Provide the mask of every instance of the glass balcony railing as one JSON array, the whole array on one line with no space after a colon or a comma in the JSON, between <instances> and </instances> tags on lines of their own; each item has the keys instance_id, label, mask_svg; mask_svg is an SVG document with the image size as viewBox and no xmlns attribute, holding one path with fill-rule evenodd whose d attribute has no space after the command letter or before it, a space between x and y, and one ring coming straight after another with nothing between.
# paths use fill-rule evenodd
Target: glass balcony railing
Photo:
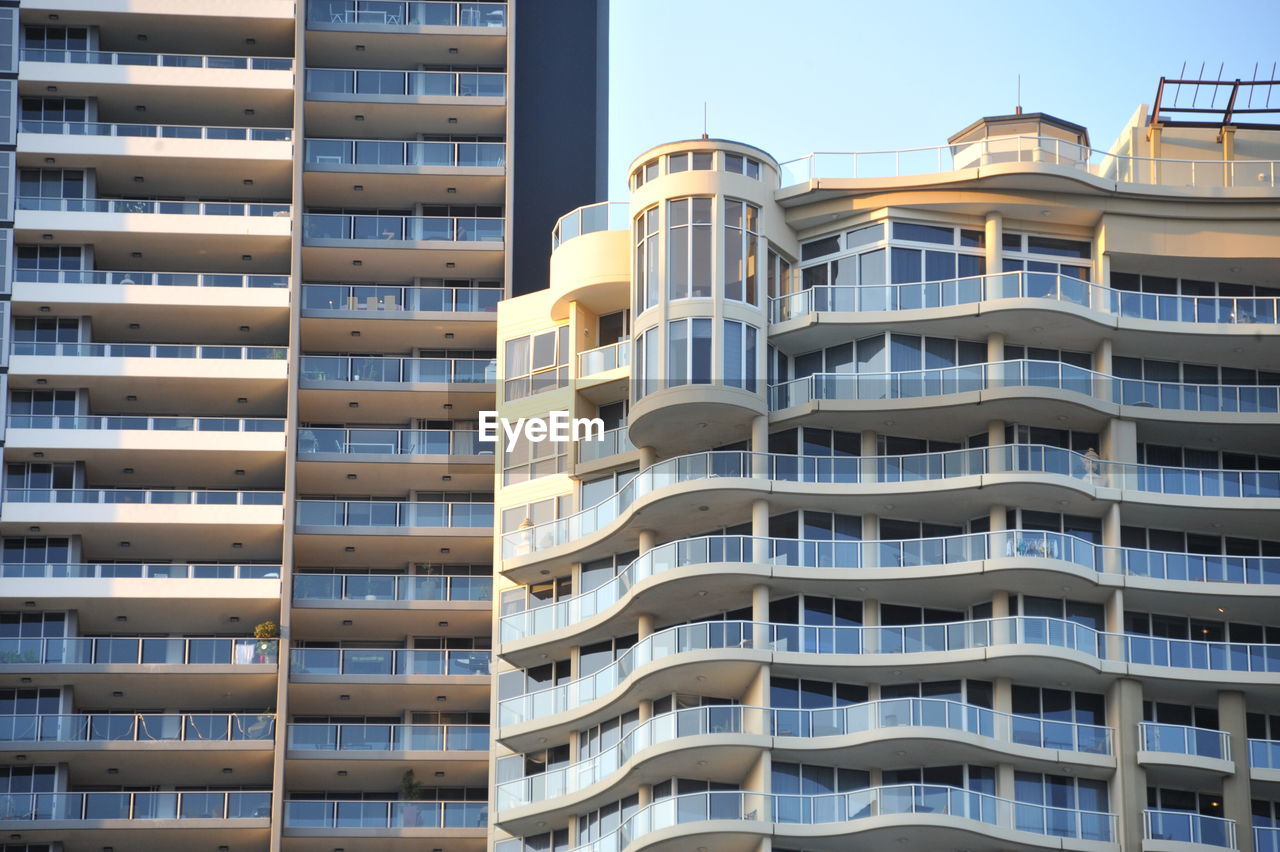
<instances>
[{"instance_id":1,"label":"glass balcony railing","mask_svg":"<svg viewBox=\"0 0 1280 852\"><path fill-rule=\"evenodd\" d=\"M281 433L285 432L285 420L275 418L176 417L64 415L12 415L8 416L8 429L114 431Z\"/></svg>"},{"instance_id":2,"label":"glass balcony railing","mask_svg":"<svg viewBox=\"0 0 1280 852\"><path fill-rule=\"evenodd\" d=\"M297 526L416 528L491 528L493 524L493 503L446 502L348 501L302 499L297 501Z\"/></svg>"},{"instance_id":3,"label":"glass balcony railing","mask_svg":"<svg viewBox=\"0 0 1280 852\"><path fill-rule=\"evenodd\" d=\"M603 432L601 440L590 440L585 438L576 442L577 452L577 462L582 463L589 462L632 451L636 449L629 436L629 428L624 426Z\"/></svg>"},{"instance_id":4,"label":"glass balcony railing","mask_svg":"<svg viewBox=\"0 0 1280 852\"><path fill-rule=\"evenodd\" d=\"M4 503L136 505L283 506L283 491L251 491L136 489L117 488L109 489L29 489L11 488L4 491Z\"/></svg>"},{"instance_id":5,"label":"glass balcony railing","mask_svg":"<svg viewBox=\"0 0 1280 852\"><path fill-rule=\"evenodd\" d=\"M327 311L342 312L357 311L394 316L398 312L417 312L496 313L498 304L504 296L501 287L392 287L376 285L335 285L303 284L303 311Z\"/></svg>"},{"instance_id":6,"label":"glass balcony railing","mask_svg":"<svg viewBox=\"0 0 1280 852\"><path fill-rule=\"evenodd\" d=\"M0 820L28 821L133 820L209 820L270 819L271 793L267 791L200 791L196 792L102 792L68 793L18 793L0 794Z\"/></svg>"},{"instance_id":7,"label":"glass balcony railing","mask_svg":"<svg viewBox=\"0 0 1280 852\"><path fill-rule=\"evenodd\" d=\"M1280 827L1274 826L1253 826L1254 852L1280 852Z\"/></svg>"},{"instance_id":8,"label":"glass balcony railing","mask_svg":"<svg viewBox=\"0 0 1280 852\"><path fill-rule=\"evenodd\" d=\"M288 289L290 276L276 275L252 275L205 273L127 272L92 270L27 269L19 268L14 271L14 282L48 284L52 283L200 287L263 288Z\"/></svg>"},{"instance_id":9,"label":"glass balcony railing","mask_svg":"<svg viewBox=\"0 0 1280 852\"><path fill-rule=\"evenodd\" d=\"M241 360L261 360L286 361L288 353L287 347L126 343L93 343L13 341L12 355L58 356L65 357L151 358L164 359Z\"/></svg>"},{"instance_id":10,"label":"glass balcony railing","mask_svg":"<svg viewBox=\"0 0 1280 852\"><path fill-rule=\"evenodd\" d=\"M18 131L22 133L109 137L195 139L241 141L291 141L293 131L288 128L224 127L86 122L66 122L23 119L19 122Z\"/></svg>"},{"instance_id":11,"label":"glass balcony railing","mask_svg":"<svg viewBox=\"0 0 1280 852\"><path fill-rule=\"evenodd\" d=\"M504 558L570 543L600 530L618 520L635 501L658 490L682 483L717 478L817 484L877 484L936 481L987 474L1031 474L1072 479L1085 488L1110 488L1144 493L1241 498L1280 498L1280 471L1242 471L1169 467L1110 462L1061 448L1044 445L1018 444L899 456L804 456L727 451L697 453L665 460L641 471L614 494L597 504L569 516L503 535Z\"/></svg>"},{"instance_id":12,"label":"glass balcony railing","mask_svg":"<svg viewBox=\"0 0 1280 852\"><path fill-rule=\"evenodd\" d=\"M492 600L492 576L353 574L317 574L295 573L293 584L294 601L484 601Z\"/></svg>"},{"instance_id":13,"label":"glass balcony railing","mask_svg":"<svg viewBox=\"0 0 1280 852\"><path fill-rule=\"evenodd\" d=\"M927 282L886 285L822 285L770 299L770 321L776 323L820 312L869 312L915 310L975 304L986 301L1025 299L1054 301L1120 317L1205 324L1274 324L1280 321L1280 298L1181 296L1122 291L1054 273L1016 271L997 274Z\"/></svg>"},{"instance_id":14,"label":"glass balcony railing","mask_svg":"<svg viewBox=\"0 0 1280 852\"><path fill-rule=\"evenodd\" d=\"M288 727L288 749L292 751L318 751L322 752L345 751L466 751L487 752L491 746L489 725L371 724L344 723L336 724L291 723Z\"/></svg>"},{"instance_id":15,"label":"glass balcony railing","mask_svg":"<svg viewBox=\"0 0 1280 852\"><path fill-rule=\"evenodd\" d=\"M464 675L486 676L490 674L491 652L486 650L379 649L295 648L290 653L291 675L337 676Z\"/></svg>"},{"instance_id":16,"label":"glass balcony railing","mask_svg":"<svg viewBox=\"0 0 1280 852\"><path fill-rule=\"evenodd\" d=\"M309 0L308 5L308 25L347 25L391 27L447 26L497 28L506 27L506 3L484 2L439 2L435 0L343 0Z\"/></svg>"},{"instance_id":17,"label":"glass balcony railing","mask_svg":"<svg viewBox=\"0 0 1280 852\"><path fill-rule=\"evenodd\" d=\"M1188 726L1144 722L1140 724L1141 748L1150 751L1227 760L1231 759L1229 737L1225 731Z\"/></svg>"},{"instance_id":18,"label":"glass balcony railing","mask_svg":"<svg viewBox=\"0 0 1280 852\"><path fill-rule=\"evenodd\" d=\"M509 642L578 624L607 610L625 598L635 586L649 578L684 566L746 563L819 569L885 569L963 564L1003 558L1064 561L1094 572L1181 581L1280 585L1280 557L1252 557L1193 554L1104 546L1075 536L1044 531L1014 530L932 538L869 541L772 538L740 536L711 536L673 541L657 546L633 560L612 579L594 589L534 608L501 616L500 641Z\"/></svg>"},{"instance_id":19,"label":"glass balcony railing","mask_svg":"<svg viewBox=\"0 0 1280 852\"><path fill-rule=\"evenodd\" d=\"M1023 163L1052 165L1110 181L1174 187L1234 187L1275 188L1280 185L1280 160L1187 160L1142 158L1093 149L1064 139L1039 136L1001 136L965 143L931 147L859 152L817 152L781 164L783 186L797 185L819 178L882 178L933 174L967 168Z\"/></svg>"},{"instance_id":20,"label":"glass balcony railing","mask_svg":"<svg viewBox=\"0 0 1280 852\"><path fill-rule=\"evenodd\" d=\"M1149 809L1144 811L1145 839L1181 842L1236 850L1236 826L1233 820L1185 811Z\"/></svg>"},{"instance_id":21,"label":"glass balcony railing","mask_svg":"<svg viewBox=\"0 0 1280 852\"><path fill-rule=\"evenodd\" d=\"M503 98L506 94L506 74L500 72L417 71L330 69L312 68L306 70L306 96L323 95L389 96L412 97L472 97Z\"/></svg>"},{"instance_id":22,"label":"glass balcony railing","mask_svg":"<svg viewBox=\"0 0 1280 852\"><path fill-rule=\"evenodd\" d=\"M1171 639L1143 635L1106 633L1076 622L1053 618L1019 616L903 626L818 626L740 621L720 621L677 626L653 633L620 655L615 662L591 674L568 683L498 701L499 725L518 724L565 711L603 697L624 683L634 672L656 660L679 654L712 649L752 649L778 653L861 655L902 655L984 649L996 646L1053 647L1099 660L1116 659L1132 664L1211 671L1280 672L1280 645L1235 643Z\"/></svg>"},{"instance_id":23,"label":"glass balcony railing","mask_svg":"<svg viewBox=\"0 0 1280 852\"><path fill-rule=\"evenodd\" d=\"M277 639L99 637L95 638L0 638L0 663L10 665L274 665L277 661Z\"/></svg>"},{"instance_id":24,"label":"glass balcony railing","mask_svg":"<svg viewBox=\"0 0 1280 852\"><path fill-rule=\"evenodd\" d=\"M284 829L328 829L341 836L346 829L461 828L484 830L488 822L487 802L453 801L390 801L366 800L294 800L284 802Z\"/></svg>"},{"instance_id":25,"label":"glass balcony railing","mask_svg":"<svg viewBox=\"0 0 1280 852\"><path fill-rule=\"evenodd\" d=\"M0 577L9 578L89 579L152 579L280 579L281 565L254 564L244 565L214 563L204 564L136 563L2 563L0 567Z\"/></svg>"},{"instance_id":26,"label":"glass balcony railing","mask_svg":"<svg viewBox=\"0 0 1280 852\"><path fill-rule=\"evenodd\" d=\"M298 431L299 455L324 454L357 455L428 455L455 456L494 455L494 441L480 441L478 431L441 429L431 430L361 428L356 429L304 427Z\"/></svg>"},{"instance_id":27,"label":"glass balcony railing","mask_svg":"<svg viewBox=\"0 0 1280 852\"><path fill-rule=\"evenodd\" d=\"M449 242L486 242L501 243L504 239L505 219L494 217L429 217L306 213L303 218L303 235L305 241L326 240L366 240L390 242L442 241Z\"/></svg>"},{"instance_id":28,"label":"glass balcony railing","mask_svg":"<svg viewBox=\"0 0 1280 852\"><path fill-rule=\"evenodd\" d=\"M286 57L259 57L170 54L29 48L22 48L20 59L24 62L47 62L51 63L162 67L169 68L193 68L247 70L292 70L294 59Z\"/></svg>"},{"instance_id":29,"label":"glass balcony railing","mask_svg":"<svg viewBox=\"0 0 1280 852\"><path fill-rule=\"evenodd\" d=\"M1268 769L1280 769L1280 740L1249 739L1250 763L1251 768Z\"/></svg>"},{"instance_id":30,"label":"glass balcony railing","mask_svg":"<svg viewBox=\"0 0 1280 852\"><path fill-rule=\"evenodd\" d=\"M611 833L573 848L571 852L620 852L649 833L684 825L712 821L739 821L756 823L758 834L788 836L787 825L807 826L833 824L894 815L928 814L932 819L949 818L1002 830L1112 843L1116 833L1116 816L1105 812L1060 808L999 798L992 795L944 785L907 784L868 788L832 794L804 795L771 794L731 791L688 794L662 799L638 810ZM518 852L525 847L519 837L496 843L494 852ZM815 835L803 832L805 839ZM970 831L984 830L965 826Z\"/></svg>"},{"instance_id":31,"label":"glass balcony railing","mask_svg":"<svg viewBox=\"0 0 1280 852\"><path fill-rule=\"evenodd\" d=\"M628 760L651 746L683 737L724 734L750 734L768 737L803 738L855 735L875 730L921 727L944 729L1008 743L1093 754L1110 754L1110 728L1000 713L984 707L940 699L901 698L823 709L774 708L728 705L688 708L656 716L639 724L613 746L569 766L496 785L496 807L499 812L576 792L599 782L619 771Z\"/></svg>"},{"instance_id":32,"label":"glass balcony railing","mask_svg":"<svg viewBox=\"0 0 1280 852\"><path fill-rule=\"evenodd\" d=\"M579 236L606 230L626 230L630 227L629 210L629 202L600 202L575 209L561 217L557 222L552 232L552 250L556 249L565 242Z\"/></svg>"},{"instance_id":33,"label":"glass balcony railing","mask_svg":"<svg viewBox=\"0 0 1280 852\"><path fill-rule=\"evenodd\" d=\"M1280 413L1280 386L1171 383L1118 377L1059 362L1032 360L1010 360L918 371L864 373L820 373L770 387L770 405L775 411L816 400L870 400L920 398L1014 387L1035 387L1057 389L1121 405L1179 411Z\"/></svg>"},{"instance_id":34,"label":"glass balcony railing","mask_svg":"<svg viewBox=\"0 0 1280 852\"><path fill-rule=\"evenodd\" d=\"M631 341L627 339L601 347L579 353L579 376L584 377L621 367L630 366Z\"/></svg>"},{"instance_id":35,"label":"glass balcony railing","mask_svg":"<svg viewBox=\"0 0 1280 852\"><path fill-rule=\"evenodd\" d=\"M266 217L281 218L291 217L291 204L196 201L159 201L134 199L17 197L15 207L19 210L89 213L188 215Z\"/></svg>"},{"instance_id":36,"label":"glass balcony railing","mask_svg":"<svg viewBox=\"0 0 1280 852\"><path fill-rule=\"evenodd\" d=\"M132 741L143 743L273 741L275 733L275 714L232 714L95 713L66 715L26 715L0 716L0 742L58 742L63 743Z\"/></svg>"},{"instance_id":37,"label":"glass balcony railing","mask_svg":"<svg viewBox=\"0 0 1280 852\"><path fill-rule=\"evenodd\" d=\"M301 359L301 378L305 381L327 382L428 383L492 384L496 379L497 361L489 358L419 358L331 356L303 355Z\"/></svg>"},{"instance_id":38,"label":"glass balcony railing","mask_svg":"<svg viewBox=\"0 0 1280 852\"><path fill-rule=\"evenodd\" d=\"M312 166L360 165L400 167L481 167L500 168L505 166L505 144L500 142L400 141L321 139L307 139L305 143L305 165Z\"/></svg>"}]
</instances>

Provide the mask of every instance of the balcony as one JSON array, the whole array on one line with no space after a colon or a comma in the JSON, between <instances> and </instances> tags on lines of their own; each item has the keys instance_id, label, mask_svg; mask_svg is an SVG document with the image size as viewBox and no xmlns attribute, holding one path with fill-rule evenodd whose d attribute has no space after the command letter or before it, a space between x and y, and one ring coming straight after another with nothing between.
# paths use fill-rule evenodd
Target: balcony
<instances>
[{"instance_id":1,"label":"balcony","mask_svg":"<svg viewBox=\"0 0 1280 852\"><path fill-rule=\"evenodd\" d=\"M1010 800L951 786L911 784L876 787L825 795L776 795L738 791L678 795L641 808L613 831L596 840L573 847L574 852L603 852L627 848L689 848L727 836L776 837L780 842L833 844L850 843L852 835L870 848L886 848L906 832L920 849L947 849L974 844L974 833L983 838L977 843L994 848L1041 849L1112 849L1117 828L1115 815L1104 812L1070 809ZM517 852L524 847L521 838L497 842L494 852Z\"/></svg>"},{"instance_id":2,"label":"balcony","mask_svg":"<svg viewBox=\"0 0 1280 852\"><path fill-rule=\"evenodd\" d=\"M487 561L491 555L493 503L453 502L412 502L381 500L323 500L301 499L297 501L296 533L299 563L337 567L385 567L404 564L422 556L422 548L428 543L460 564L479 564Z\"/></svg>"},{"instance_id":3,"label":"balcony","mask_svg":"<svg viewBox=\"0 0 1280 852\"><path fill-rule=\"evenodd\" d=\"M447 619L452 628L464 635L484 635L488 633L491 612L492 576L397 574L333 574L295 573L293 587L294 623L304 635L328 635L341 629L396 634L412 635L422 625L422 619L431 616Z\"/></svg>"},{"instance_id":4,"label":"balcony","mask_svg":"<svg viewBox=\"0 0 1280 852\"><path fill-rule=\"evenodd\" d=\"M417 850L427 843L438 847L475 852L483 849L488 817L487 803L464 801L403 801L363 799L353 800L290 800L285 802L283 833L287 844L291 838L325 838L328 845L340 838L346 841L345 846L362 850Z\"/></svg>"},{"instance_id":5,"label":"balcony","mask_svg":"<svg viewBox=\"0 0 1280 852\"><path fill-rule=\"evenodd\" d=\"M121 823L156 821L157 832L167 829L184 832L203 831L235 831L242 828L261 828L265 837L271 809L271 793L266 791L209 791L205 792L150 792L18 793L4 796L0 824L9 829L24 828L29 831L126 829L137 830L143 826ZM149 832L134 839L138 842L157 842L161 838ZM225 821L244 821L243 825L227 825Z\"/></svg>"},{"instance_id":6,"label":"balcony","mask_svg":"<svg viewBox=\"0 0 1280 852\"><path fill-rule=\"evenodd\" d=\"M368 474L377 478L381 489L410 491L427 476L450 475L452 489L483 491L492 488L493 441L480 441L476 431L445 430L306 428L299 431L298 460L306 465L299 473L301 486L307 491L340 493L350 489L345 476L351 472Z\"/></svg>"},{"instance_id":7,"label":"balcony","mask_svg":"<svg viewBox=\"0 0 1280 852\"><path fill-rule=\"evenodd\" d=\"M613 459L614 463L622 463L625 459L614 459L614 457L635 452L636 448L630 439L628 427L624 426L603 432L602 440L581 440L576 442L577 452L577 465L583 465L605 459Z\"/></svg>"},{"instance_id":8,"label":"balcony","mask_svg":"<svg viewBox=\"0 0 1280 852\"><path fill-rule=\"evenodd\" d=\"M290 652L290 695L313 712L352 713L384 715L420 700L424 688L444 696L451 708L484 707L488 701L491 652L487 650L440 650L393 648L295 648ZM348 699L337 699L337 691L348 694Z\"/></svg>"},{"instance_id":9,"label":"balcony","mask_svg":"<svg viewBox=\"0 0 1280 852\"><path fill-rule=\"evenodd\" d=\"M434 28L440 27L470 29L501 29L507 27L506 4L489 2L438 2L432 0L322 0L313 0L307 4L307 28L320 29L340 29L357 28L361 31L380 31L386 29L399 29L412 30L423 27Z\"/></svg>"},{"instance_id":10,"label":"balcony","mask_svg":"<svg viewBox=\"0 0 1280 852\"><path fill-rule=\"evenodd\" d=\"M134 175L144 174L149 181L164 187L167 195L219 197L227 192L225 169L234 160L236 173L254 181L257 193L287 197L290 193L290 166L292 155L292 130L288 128L239 127L21 120L18 125L18 141L25 156L22 165L38 163L37 155L55 156L64 168L96 168L99 185L123 186Z\"/></svg>"},{"instance_id":11,"label":"balcony","mask_svg":"<svg viewBox=\"0 0 1280 852\"><path fill-rule=\"evenodd\" d=\"M339 757L343 759L384 758L390 753L429 752L479 752L486 755L490 747L490 731L488 725L368 724L323 724L293 723L288 726L288 749L291 757Z\"/></svg>"},{"instance_id":12,"label":"balcony","mask_svg":"<svg viewBox=\"0 0 1280 852\"><path fill-rule=\"evenodd\" d=\"M505 72L387 70L311 67L306 70L308 132L320 137L348 138L356 135L360 125L353 124L352 113L354 108L389 138L413 139L420 133L501 136L506 132L507 85ZM309 41L316 41L317 50L308 52L311 63L349 64L354 40L373 50L369 35L325 33L309 36ZM390 33L376 40L387 47L377 55L379 63L412 66L431 61L424 53L424 40ZM505 66L505 37L479 47L477 52L495 54L486 64ZM445 54L446 48L457 44L443 39L433 50L443 55L435 62L446 65L461 61L461 55Z\"/></svg>"},{"instance_id":13,"label":"balcony","mask_svg":"<svg viewBox=\"0 0 1280 852\"><path fill-rule=\"evenodd\" d=\"M354 243L363 248L433 248L446 246L416 245L420 243L446 243L451 250L473 247L478 250L501 251L503 247L504 218L428 217L326 214L307 213L304 217L304 244L310 246ZM413 245L386 245L389 243L405 243Z\"/></svg>"},{"instance_id":14,"label":"balcony","mask_svg":"<svg viewBox=\"0 0 1280 852\"><path fill-rule=\"evenodd\" d=\"M344 199L362 202L363 207L406 208L424 199L449 197L456 204L503 204L505 188L505 144L500 142L405 141L349 139L308 139L305 144L304 183L308 198L334 203ZM362 194L354 198L350 196L354 178L364 187Z\"/></svg>"},{"instance_id":15,"label":"balcony","mask_svg":"<svg viewBox=\"0 0 1280 852\"><path fill-rule=\"evenodd\" d=\"M578 208L562 216L557 222L552 231L552 248L553 252L565 243L578 237L603 231L630 231L629 202L600 202Z\"/></svg>"},{"instance_id":16,"label":"balcony","mask_svg":"<svg viewBox=\"0 0 1280 852\"><path fill-rule=\"evenodd\" d=\"M1280 164L1275 161L1154 159L1128 156L1089 148L1064 139L1040 136L1008 136L988 138L965 144L864 152L818 152L781 164L783 187L803 192L811 181L821 178L832 188L863 188L892 182L893 187L903 185L894 178L934 175L973 169L978 177L1022 172L1063 177L1103 189L1125 191L1124 183L1162 187L1172 190L1233 188L1260 192L1280 187Z\"/></svg>"},{"instance_id":17,"label":"balcony","mask_svg":"<svg viewBox=\"0 0 1280 852\"><path fill-rule=\"evenodd\" d=\"M1143 851L1152 852L1175 852L1197 848L1211 848L1236 849L1236 824L1233 820L1184 811L1148 809L1144 811L1144 832Z\"/></svg>"},{"instance_id":18,"label":"balcony","mask_svg":"<svg viewBox=\"0 0 1280 852\"><path fill-rule=\"evenodd\" d=\"M21 198L16 199L15 228L19 240L38 242L48 232L58 244L95 244L97 261L105 266L122 266L142 247L149 260L162 268L180 268L198 255L205 268L234 269L247 251L258 262L281 268L287 267L291 220L290 204L264 203L138 200L113 198Z\"/></svg>"},{"instance_id":19,"label":"balcony","mask_svg":"<svg viewBox=\"0 0 1280 852\"><path fill-rule=\"evenodd\" d=\"M386 350L407 351L421 342L422 321L429 321L448 328L453 335L452 345L477 349L487 349L493 346L497 307L505 292L496 282L475 282L478 286L395 286L348 284L304 284L302 288L302 332L310 348L339 351L352 345L351 330L376 341Z\"/></svg>"},{"instance_id":20,"label":"balcony","mask_svg":"<svg viewBox=\"0 0 1280 852\"><path fill-rule=\"evenodd\" d=\"M1140 724L1138 763L1150 766L1155 765L1177 768L1208 784L1236 771L1230 751L1229 735L1224 731L1186 726L1144 722Z\"/></svg>"},{"instance_id":21,"label":"balcony","mask_svg":"<svg viewBox=\"0 0 1280 852\"><path fill-rule=\"evenodd\" d=\"M80 535L85 549L90 552L117 552L120 539L146 553L185 552L195 548L215 559L278 559L283 517L283 493L278 491L225 491L159 490L115 488L111 489L8 489L4 494L2 528L8 535L37 525L45 535Z\"/></svg>"},{"instance_id":22,"label":"balcony","mask_svg":"<svg viewBox=\"0 0 1280 852\"><path fill-rule=\"evenodd\" d=\"M308 420L342 422L351 418L348 402L354 400L359 404L361 418L386 422L401 422L408 417L439 417L445 403L452 405L452 415L460 418L492 405L497 362L489 358L412 358L303 355L300 360L300 386L304 415Z\"/></svg>"}]
</instances>

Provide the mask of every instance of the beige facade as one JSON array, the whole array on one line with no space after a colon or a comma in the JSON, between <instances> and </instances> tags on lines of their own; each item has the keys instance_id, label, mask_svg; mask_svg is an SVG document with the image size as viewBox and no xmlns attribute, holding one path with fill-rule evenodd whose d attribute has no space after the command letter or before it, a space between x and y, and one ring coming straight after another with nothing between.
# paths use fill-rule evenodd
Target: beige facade
<instances>
[{"instance_id":1,"label":"beige facade","mask_svg":"<svg viewBox=\"0 0 1280 852\"><path fill-rule=\"evenodd\" d=\"M603 420L604 440L508 446L496 472L493 850L1045 850L1273 850L1280 844L1280 619L1280 457L1274 440L1280 419L1279 139L1274 131L1153 126L1141 108L1109 151L1091 150L1086 129L1043 114L983 118L939 148L874 154L824 154L785 164L750 146L711 138L662 144L632 162L629 201L572 211L553 233L550 289L499 305L499 413L509 421L557 412Z\"/></svg>"}]
</instances>

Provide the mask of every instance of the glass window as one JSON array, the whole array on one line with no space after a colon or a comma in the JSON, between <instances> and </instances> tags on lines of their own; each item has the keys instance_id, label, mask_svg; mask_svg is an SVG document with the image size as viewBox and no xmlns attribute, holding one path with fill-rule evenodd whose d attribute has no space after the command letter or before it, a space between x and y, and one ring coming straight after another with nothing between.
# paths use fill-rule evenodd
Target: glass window
<instances>
[{"instance_id":1,"label":"glass window","mask_svg":"<svg viewBox=\"0 0 1280 852\"><path fill-rule=\"evenodd\" d=\"M668 224L668 299L711 297L711 197L695 197L669 201L667 206Z\"/></svg>"},{"instance_id":2,"label":"glass window","mask_svg":"<svg viewBox=\"0 0 1280 852\"><path fill-rule=\"evenodd\" d=\"M743 301L753 305L759 305L758 275L757 271L759 248L758 226L759 208L742 201L726 199L724 205L725 299Z\"/></svg>"}]
</instances>

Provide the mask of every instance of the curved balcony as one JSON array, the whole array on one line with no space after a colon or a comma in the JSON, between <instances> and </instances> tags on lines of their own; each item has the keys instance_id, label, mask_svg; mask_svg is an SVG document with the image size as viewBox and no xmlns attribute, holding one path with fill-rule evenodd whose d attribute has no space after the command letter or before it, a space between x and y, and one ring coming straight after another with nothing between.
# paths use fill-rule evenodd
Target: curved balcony
<instances>
[{"instance_id":1,"label":"curved balcony","mask_svg":"<svg viewBox=\"0 0 1280 852\"><path fill-rule=\"evenodd\" d=\"M1234 557L1103 546L1075 536L1044 531L1014 530L922 539L842 541L734 536L710 536L666 542L637 557L611 580L591 590L523 611L501 615L498 634L508 656L534 647L523 640L537 638L542 642L574 637L584 643L625 612L644 607L650 595L662 595L672 602L689 598L694 586L705 587L708 576L722 576L721 582L732 582L729 574L706 569L690 573L679 569L731 566L728 571L750 575L749 583L759 583L761 578L744 566L769 566L766 576L845 582L855 578L864 583L887 582L899 584L916 579L926 584L953 575L946 566L964 567L972 580L995 570L1021 570L1028 564L1040 566L1034 570L1057 570L1077 578L1082 570L1097 575L1120 575L1137 581L1126 584L1141 589L1169 588L1168 583L1222 583L1255 586L1280 586L1280 557ZM1245 597L1265 593L1251 588L1234 592ZM675 604L669 612L683 614L683 608Z\"/></svg>"},{"instance_id":2,"label":"curved balcony","mask_svg":"<svg viewBox=\"0 0 1280 852\"><path fill-rule=\"evenodd\" d=\"M1054 762L1075 761L1096 765L1093 756L1112 753L1109 727L1047 721L1034 717L1012 715L950 700L907 698L820 709L787 709L730 705L690 708L651 717L625 735L619 743L573 765L496 785L496 807L499 814L536 803L541 804L539 815L544 817L551 800L577 793L619 774L630 762L648 757L662 759L655 748L682 738L726 735L726 739L766 748L772 736L775 749L842 749L863 744L863 761L878 766L877 752L888 745L897 750L904 739L928 739L932 757L943 761L940 751L951 755L957 741L961 752L980 760L1014 751L1018 757ZM762 739L752 741L735 735L753 735ZM711 741L699 741L698 746L712 745ZM886 750L883 760L893 759Z\"/></svg>"},{"instance_id":3,"label":"curved balcony","mask_svg":"<svg viewBox=\"0 0 1280 852\"><path fill-rule=\"evenodd\" d=\"M1184 811L1148 809L1143 812L1144 822L1144 836L1143 849L1147 852L1177 852L1195 847L1237 849L1236 838L1236 825L1234 820Z\"/></svg>"},{"instance_id":4,"label":"curved balcony","mask_svg":"<svg viewBox=\"0 0 1280 852\"><path fill-rule=\"evenodd\" d=\"M1117 190L1126 183L1173 188L1219 189L1223 187L1261 192L1280 187L1280 162L1263 160L1184 160L1135 157L1089 148L1065 139L1042 136L1002 136L951 145L862 152L817 152L781 164L783 187L791 187L822 179L841 187L846 181L859 181L851 186L880 184L895 178L976 170L975 177L1023 172L1064 175L1099 188Z\"/></svg>"},{"instance_id":5,"label":"curved balcony","mask_svg":"<svg viewBox=\"0 0 1280 852\"><path fill-rule=\"evenodd\" d=\"M1097 850L1115 849L1116 817L1110 813L1060 808L1015 801L950 786L912 784L876 787L825 795L789 795L732 791L688 794L660 800L640 809L613 832L576 848L572 852L619 852L653 847L688 848L719 836L746 834L830 843L837 837L850 836L877 848L906 831L921 849L941 849L995 842L999 848ZM518 852L522 840L498 842L495 852Z\"/></svg>"},{"instance_id":6,"label":"curved balcony","mask_svg":"<svg viewBox=\"0 0 1280 852\"><path fill-rule=\"evenodd\" d=\"M770 386L770 406L776 411L818 402L837 401L854 403L857 410L903 406L883 403L941 397L956 397L950 405L980 403L1009 398L1009 391L1036 389L1064 392L1061 397L1050 395L1054 401L1061 399L1116 415L1136 419L1151 419L1154 410L1232 415L1231 422L1238 422L1241 414L1273 415L1280 411L1280 386L1171 383L1122 378L1058 362L1021 359L918 371L863 373L822 373Z\"/></svg>"},{"instance_id":7,"label":"curved balcony","mask_svg":"<svg viewBox=\"0 0 1280 852\"><path fill-rule=\"evenodd\" d=\"M587 205L578 208L560 217L552 230L552 248L553 252L566 242L580 236L603 231L628 231L630 226L629 202L615 202L607 201Z\"/></svg>"},{"instance_id":8,"label":"curved balcony","mask_svg":"<svg viewBox=\"0 0 1280 852\"><path fill-rule=\"evenodd\" d=\"M751 666L774 659L786 665L831 667L825 657L856 659L859 666L906 665L914 654L929 662L964 661L976 650L985 661L993 656L1038 657L1041 665L1057 665L1057 660L1107 673L1131 673L1153 677L1202 679L1201 671L1241 673L1240 680L1251 682L1280 670L1280 645L1196 641L1099 631L1068 620L1014 615L1010 617L906 626L843 626L827 627L740 621L706 622L670 627L642 639L603 669L564 684L498 701L499 726L515 726L574 710L578 719L612 704L646 672L672 667L653 665L669 657L676 664L739 659ZM737 651L736 655L704 654L715 649Z\"/></svg>"},{"instance_id":9,"label":"curved balcony","mask_svg":"<svg viewBox=\"0 0 1280 852\"><path fill-rule=\"evenodd\" d=\"M314 0L307 4L307 25L309 29L340 29L357 28L361 31L402 30L413 31L422 27L478 28L491 29L507 27L506 4L487 2L441 2L434 0Z\"/></svg>"},{"instance_id":10,"label":"curved balcony","mask_svg":"<svg viewBox=\"0 0 1280 852\"><path fill-rule=\"evenodd\" d=\"M900 488L913 483L956 481L969 477L983 477L982 487L997 486L1010 478L1024 481L1023 474L1036 474L1032 480L1089 494L1090 498L1178 504L1177 496L1194 496L1203 499L1186 502L1188 507L1203 511L1205 498L1280 499L1280 472L1171 468L1104 461L1065 449L1042 445L1020 444L901 456L805 456L728 451L697 453L661 461L640 472L610 498L572 515L503 535L503 558L521 557L573 544L584 550L594 541L582 541L618 529L638 504L650 505L680 484L720 480L710 484L725 492L755 487L734 479L770 484L775 492L781 483L840 486L835 492L845 497L858 493L858 486L885 486L864 491L905 496L921 487ZM1145 495L1159 495L1170 499L1153 500Z\"/></svg>"}]
</instances>

